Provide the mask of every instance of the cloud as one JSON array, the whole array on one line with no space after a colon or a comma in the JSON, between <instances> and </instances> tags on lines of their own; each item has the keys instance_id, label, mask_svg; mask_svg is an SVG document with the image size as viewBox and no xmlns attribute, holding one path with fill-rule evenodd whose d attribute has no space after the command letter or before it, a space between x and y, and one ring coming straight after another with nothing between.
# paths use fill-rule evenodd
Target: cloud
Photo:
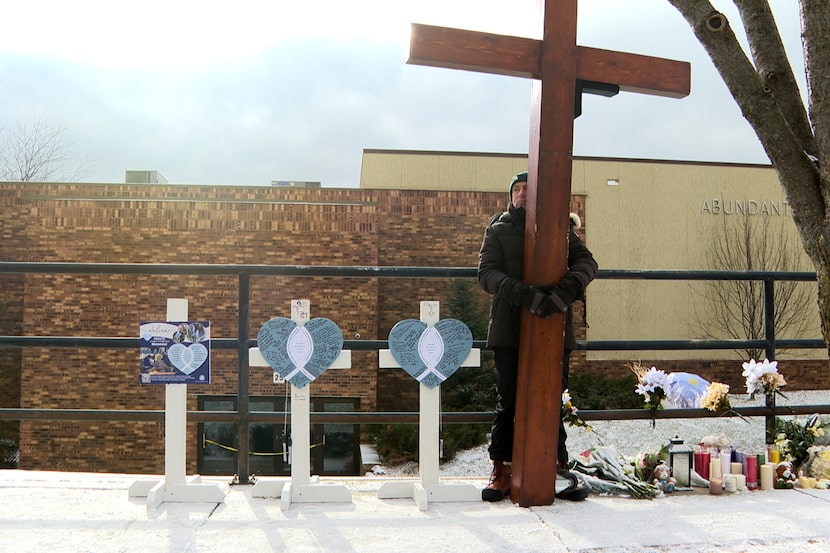
<instances>
[{"instance_id":1,"label":"cloud","mask_svg":"<svg viewBox=\"0 0 830 553\"><path fill-rule=\"evenodd\" d=\"M104 3L91 0L59 5L33 41L34 19L15 26L0 41L0 126L12 126L36 116L69 129L78 157L94 159L89 181L120 182L126 169L158 169L173 184L269 184L272 179L319 180L326 186L358 186L362 149L379 148L526 153L529 141L530 84L527 80L405 64L410 21L528 35L533 1L460 0L405 3L382 1L278 3L244 0L230 8L216 2L151 1L140 9L116 14ZM583 115L575 122L575 155L756 162L767 162L757 140L686 23L667 2L581 0L580 5L579 44L691 61L693 74L691 97L679 100L622 93L614 98L585 96ZM791 52L798 37L797 10L790 2L774 2ZM34 0L15 7L10 16L31 17L44 3Z\"/></svg>"}]
</instances>

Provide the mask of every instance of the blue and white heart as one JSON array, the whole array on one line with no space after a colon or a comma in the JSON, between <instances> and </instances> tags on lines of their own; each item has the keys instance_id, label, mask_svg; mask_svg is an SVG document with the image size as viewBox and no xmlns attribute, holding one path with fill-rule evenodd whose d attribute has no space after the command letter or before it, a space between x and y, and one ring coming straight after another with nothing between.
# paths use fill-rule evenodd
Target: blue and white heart
<instances>
[{"instance_id":1,"label":"blue and white heart","mask_svg":"<svg viewBox=\"0 0 830 553\"><path fill-rule=\"evenodd\" d=\"M208 350L204 345L197 343L186 346L180 343L176 343L169 347L167 352L168 358L175 368L186 375L190 375L200 367L204 363L208 356Z\"/></svg>"},{"instance_id":2,"label":"blue and white heart","mask_svg":"<svg viewBox=\"0 0 830 553\"><path fill-rule=\"evenodd\" d=\"M472 349L472 335L468 327L462 322L455 319L443 319L431 327L419 320L409 319L398 322L391 330L389 336L389 345L391 354L397 362L409 375L430 388L438 386L458 370Z\"/></svg>"},{"instance_id":3,"label":"blue and white heart","mask_svg":"<svg viewBox=\"0 0 830 553\"><path fill-rule=\"evenodd\" d=\"M277 317L268 321L260 328L257 338L257 344L263 357L272 369L288 382L298 387L304 387L321 375L330 367L341 353L343 344L343 334L335 322L325 318L313 318L301 326L289 318Z\"/></svg>"}]
</instances>

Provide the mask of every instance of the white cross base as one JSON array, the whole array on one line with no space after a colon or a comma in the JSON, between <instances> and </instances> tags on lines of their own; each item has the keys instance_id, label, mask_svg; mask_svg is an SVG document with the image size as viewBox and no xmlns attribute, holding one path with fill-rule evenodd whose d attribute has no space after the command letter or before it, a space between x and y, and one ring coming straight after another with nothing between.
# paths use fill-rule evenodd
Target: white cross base
<instances>
[{"instance_id":1,"label":"white cross base","mask_svg":"<svg viewBox=\"0 0 830 553\"><path fill-rule=\"evenodd\" d=\"M129 486L129 497L146 497L148 508L156 508L164 502L191 502L223 503L225 495L224 490L215 484L202 484L200 476L196 475L186 478L186 446L187 384L165 384L165 477L163 481L149 480L138 480ZM188 321L188 299L167 298L167 321Z\"/></svg>"},{"instance_id":2,"label":"white cross base","mask_svg":"<svg viewBox=\"0 0 830 553\"><path fill-rule=\"evenodd\" d=\"M251 492L252 497L280 497L281 510L286 511L292 503L348 503L352 501L351 493L345 486L337 484L319 484L319 476L310 476L310 384L301 388L291 384L291 478L257 478ZM310 320L310 300L291 300L291 319L298 324L304 324ZM343 350L330 368L347 369L351 367L351 350ZM249 348L249 366L269 366L258 348ZM275 373L275 384L280 381Z\"/></svg>"},{"instance_id":3,"label":"white cross base","mask_svg":"<svg viewBox=\"0 0 830 553\"><path fill-rule=\"evenodd\" d=\"M421 511L426 510L429 502L469 502L481 500L480 492L473 484L442 484L439 479L440 419L440 386L431 388L420 382L419 459L419 468L420 482L387 482L378 489L378 498L383 499L406 498L411 497ZM420 320L431 327L439 321L439 301L421 301L420 306ZM400 368L389 350L379 350L379 367L384 368ZM461 366L480 366L480 350L474 347Z\"/></svg>"}]
</instances>

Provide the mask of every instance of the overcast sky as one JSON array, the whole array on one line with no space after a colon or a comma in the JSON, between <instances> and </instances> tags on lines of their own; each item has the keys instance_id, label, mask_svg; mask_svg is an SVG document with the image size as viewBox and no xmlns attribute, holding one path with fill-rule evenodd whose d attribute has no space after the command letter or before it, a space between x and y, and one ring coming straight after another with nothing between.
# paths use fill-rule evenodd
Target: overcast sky
<instances>
[{"instance_id":1,"label":"overcast sky","mask_svg":"<svg viewBox=\"0 0 830 553\"><path fill-rule=\"evenodd\" d=\"M327 187L358 187L363 148L528 153L530 86L528 80L406 64L411 23L416 22L520 36L534 36L535 0L243 0L232 2L169 0L118 1L106 0L31 0L4 3L0 51L0 127L9 130L38 118L65 130L75 157L90 159L83 182L123 182L125 170L159 170L171 183L268 185L273 180L321 181ZM583 114L575 123L574 155L685 160L768 163L765 154L686 22L667 0L579 0L578 44L688 61L692 63L692 94L683 100L624 93L612 98L585 95ZM796 0L772 0L772 5L799 81L804 81ZM739 32L741 24L730 1L715 1Z\"/></svg>"}]
</instances>

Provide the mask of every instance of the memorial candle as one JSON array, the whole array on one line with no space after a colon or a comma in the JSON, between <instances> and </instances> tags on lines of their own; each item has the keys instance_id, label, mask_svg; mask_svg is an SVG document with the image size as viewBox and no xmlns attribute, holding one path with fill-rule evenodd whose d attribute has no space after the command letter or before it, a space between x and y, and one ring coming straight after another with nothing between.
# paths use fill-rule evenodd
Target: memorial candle
<instances>
[{"instance_id":1,"label":"memorial candle","mask_svg":"<svg viewBox=\"0 0 830 553\"><path fill-rule=\"evenodd\" d=\"M799 477L799 484L802 489L811 488L815 487L813 484L814 479L807 476L802 475L800 476Z\"/></svg>"},{"instance_id":2,"label":"memorial candle","mask_svg":"<svg viewBox=\"0 0 830 553\"><path fill-rule=\"evenodd\" d=\"M720 481L722 474L721 469L722 465L719 457L715 457L710 460L709 476L709 480L716 479Z\"/></svg>"},{"instance_id":3,"label":"memorial candle","mask_svg":"<svg viewBox=\"0 0 830 553\"><path fill-rule=\"evenodd\" d=\"M711 456L709 452L703 448L700 448L694 455L694 467L696 472L703 478L707 480L709 479L709 471L711 460Z\"/></svg>"},{"instance_id":4,"label":"memorial candle","mask_svg":"<svg viewBox=\"0 0 830 553\"><path fill-rule=\"evenodd\" d=\"M774 474L774 466L770 463L766 463L760 467L760 486L761 490L773 490Z\"/></svg>"},{"instance_id":5,"label":"memorial candle","mask_svg":"<svg viewBox=\"0 0 830 553\"><path fill-rule=\"evenodd\" d=\"M729 493L733 493L737 491L737 487L736 476L735 474L725 474L723 480L723 491Z\"/></svg>"},{"instance_id":6,"label":"memorial candle","mask_svg":"<svg viewBox=\"0 0 830 553\"><path fill-rule=\"evenodd\" d=\"M749 490L746 485L746 476L743 474L735 474L736 487L736 491L741 492Z\"/></svg>"},{"instance_id":7,"label":"memorial candle","mask_svg":"<svg viewBox=\"0 0 830 553\"><path fill-rule=\"evenodd\" d=\"M780 453L777 447L771 444L768 448L768 459L770 463L774 464L778 464L780 461Z\"/></svg>"},{"instance_id":8,"label":"memorial candle","mask_svg":"<svg viewBox=\"0 0 830 553\"><path fill-rule=\"evenodd\" d=\"M754 455L747 455L746 460L746 472L745 470L747 488L750 490L755 490L758 486L758 470L757 457Z\"/></svg>"},{"instance_id":9,"label":"memorial candle","mask_svg":"<svg viewBox=\"0 0 830 553\"><path fill-rule=\"evenodd\" d=\"M721 449L720 455L721 465L721 475L725 475L731 473L731 448L726 447Z\"/></svg>"}]
</instances>

